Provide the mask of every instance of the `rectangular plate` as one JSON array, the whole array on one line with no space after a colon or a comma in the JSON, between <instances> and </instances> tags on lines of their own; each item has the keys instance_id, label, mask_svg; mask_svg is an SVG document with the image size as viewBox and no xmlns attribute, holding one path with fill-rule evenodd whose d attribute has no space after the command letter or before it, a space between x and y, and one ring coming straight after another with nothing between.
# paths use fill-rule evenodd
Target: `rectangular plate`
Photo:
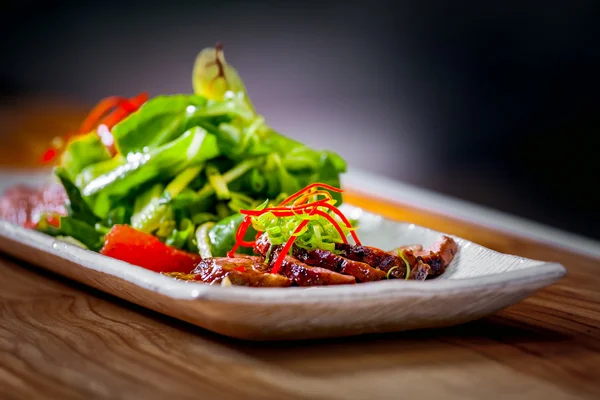
<instances>
[{"instance_id":1,"label":"rectangular plate","mask_svg":"<svg viewBox=\"0 0 600 400\"><path fill-rule=\"evenodd\" d=\"M0 250L6 253L129 301L227 336L255 340L297 339L342 336L454 325L485 316L522 300L538 290L555 282L567 272L561 264L540 261L499 253L457 237L459 251L444 276L424 282L395 280L347 285L304 288L258 288L213 286L192 282L178 281L142 268L58 241L48 236L0 220ZM392 221L345 203L341 208L349 217L358 219L360 236L363 244L388 249L407 244L430 245L441 238L441 233L419 226Z\"/></svg>"}]
</instances>

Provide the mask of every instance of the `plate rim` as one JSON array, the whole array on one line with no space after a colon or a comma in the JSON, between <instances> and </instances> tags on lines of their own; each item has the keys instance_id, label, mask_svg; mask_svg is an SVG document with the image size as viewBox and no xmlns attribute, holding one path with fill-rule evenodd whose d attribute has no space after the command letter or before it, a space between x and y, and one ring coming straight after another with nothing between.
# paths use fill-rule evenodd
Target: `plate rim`
<instances>
[{"instance_id":1,"label":"plate rim","mask_svg":"<svg viewBox=\"0 0 600 400\"><path fill-rule=\"evenodd\" d=\"M360 283L355 285L336 285L316 287L264 288L234 287L224 287L177 280L120 260L111 258L57 239L43 233L24 228L6 221L0 221L0 237L18 242L26 246L76 264L83 269L90 269L128 282L146 290L178 300L200 300L243 303L306 304L329 302L337 304L384 297L397 299L417 297L421 298L472 293L483 291L498 290L511 286L516 291L525 287L540 289L557 281L566 275L567 269L560 263L537 260L495 251L478 244L450 234L459 241L462 246L469 245L488 253L496 254L534 264L523 269L494 273L482 276L456 279L436 279L423 282L396 280ZM416 228L443 235L444 233L422 226L398 221L393 221L402 225L412 225ZM351 205L368 213L374 214L357 206Z\"/></svg>"}]
</instances>

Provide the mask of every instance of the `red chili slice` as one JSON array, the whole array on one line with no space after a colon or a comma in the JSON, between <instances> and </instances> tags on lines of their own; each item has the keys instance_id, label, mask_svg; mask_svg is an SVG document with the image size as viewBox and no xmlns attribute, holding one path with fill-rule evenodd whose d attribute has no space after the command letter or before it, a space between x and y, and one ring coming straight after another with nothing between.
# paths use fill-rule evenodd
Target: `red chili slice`
<instances>
[{"instance_id":1,"label":"red chili slice","mask_svg":"<svg viewBox=\"0 0 600 400\"><path fill-rule=\"evenodd\" d=\"M240 210L240 214L241 213L245 215L255 216L259 216L267 212L282 212L286 213L293 212L297 210L303 210L307 208L312 208L324 205L330 199L323 199L318 201L307 204L289 207L285 207L279 206L275 207L271 207L260 210ZM287 216L294 216L291 214Z\"/></svg>"},{"instance_id":2,"label":"red chili slice","mask_svg":"<svg viewBox=\"0 0 600 400\"><path fill-rule=\"evenodd\" d=\"M297 236L295 234L299 233L308 223L308 220L303 220L294 231L292 235L288 240L283 248L280 253L272 268L271 273L277 274L281 268L283 261L287 255Z\"/></svg>"},{"instance_id":3,"label":"red chili slice","mask_svg":"<svg viewBox=\"0 0 600 400\"><path fill-rule=\"evenodd\" d=\"M121 101L127 100L123 97L117 96L112 96L103 99L92 109L82 124L79 132L85 133L89 132L94 129L94 128L101 119L104 116L112 109L118 106Z\"/></svg>"},{"instance_id":4,"label":"red chili slice","mask_svg":"<svg viewBox=\"0 0 600 400\"><path fill-rule=\"evenodd\" d=\"M343 192L343 190L334 187L326 184L320 183L314 183L310 185L309 185L282 201L279 205L282 206L288 203L302 194L310 190L315 187L319 187L332 191L339 193Z\"/></svg>"},{"instance_id":5,"label":"red chili slice","mask_svg":"<svg viewBox=\"0 0 600 400\"><path fill-rule=\"evenodd\" d=\"M41 159L42 163L46 164L53 161L60 153L64 144L68 142L70 138L79 134L85 134L91 131L96 127L103 125L110 135L110 129L130 114L136 111L148 100L149 96L147 92L143 92L130 99L118 96L112 96L101 100L90 112L82 124L78 132L66 135L60 139L63 145L56 145L47 149L42 155ZM106 146L112 156L117 152L114 143ZM100 136L104 143L108 133L104 132L104 137Z\"/></svg>"},{"instance_id":6,"label":"red chili slice","mask_svg":"<svg viewBox=\"0 0 600 400\"><path fill-rule=\"evenodd\" d=\"M324 206L334 212L344 223L348 228L352 228L351 224L342 212L334 206L330 204L325 204ZM356 245L361 245L361 243L358 237L354 231L351 231L350 233L355 241Z\"/></svg>"},{"instance_id":7,"label":"red chili slice","mask_svg":"<svg viewBox=\"0 0 600 400\"><path fill-rule=\"evenodd\" d=\"M119 122L130 114L138 110L148 99L148 94L144 92L131 99L122 99L118 102L117 107L113 112L103 119L100 123L106 125L110 129Z\"/></svg>"}]
</instances>

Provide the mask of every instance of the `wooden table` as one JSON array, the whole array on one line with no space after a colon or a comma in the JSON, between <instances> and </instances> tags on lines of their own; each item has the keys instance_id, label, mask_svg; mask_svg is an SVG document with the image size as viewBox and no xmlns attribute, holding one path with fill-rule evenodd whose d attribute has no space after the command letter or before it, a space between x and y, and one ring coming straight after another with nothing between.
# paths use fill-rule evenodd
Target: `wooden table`
<instances>
[{"instance_id":1,"label":"wooden table","mask_svg":"<svg viewBox=\"0 0 600 400\"><path fill-rule=\"evenodd\" d=\"M488 318L452 328L338 339L296 342L250 343L229 339L141 308L0 254L0 398L5 399L53 398L58 399L177 399L216 398L221 399L394 399L398 398L489 399L501 398L528 399L599 398L600 391L600 259L490 228L483 225L425 211L411 205L370 198L357 192L349 192L346 200L390 217L419 224L461 236L496 250L544 260L559 261L568 268L568 275L557 284L516 305Z\"/></svg>"}]
</instances>

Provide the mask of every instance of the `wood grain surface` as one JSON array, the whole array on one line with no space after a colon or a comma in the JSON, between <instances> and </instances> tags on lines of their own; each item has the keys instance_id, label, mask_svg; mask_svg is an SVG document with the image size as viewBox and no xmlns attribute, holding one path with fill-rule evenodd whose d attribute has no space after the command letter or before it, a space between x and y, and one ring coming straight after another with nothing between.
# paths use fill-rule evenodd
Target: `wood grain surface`
<instances>
[{"instance_id":1,"label":"wood grain surface","mask_svg":"<svg viewBox=\"0 0 600 400\"><path fill-rule=\"evenodd\" d=\"M196 327L141 308L16 260L0 255L0 398L5 399L299 399L396 399L400 398L487 399L600 399L600 260L581 255L470 223L423 211L411 205L395 204L353 192L346 195L347 201L392 218L415 223L460 236L499 251L545 260L561 262L569 270L566 278L532 297L491 317L452 328L336 339L289 342L245 342L221 337Z\"/></svg>"}]
</instances>

